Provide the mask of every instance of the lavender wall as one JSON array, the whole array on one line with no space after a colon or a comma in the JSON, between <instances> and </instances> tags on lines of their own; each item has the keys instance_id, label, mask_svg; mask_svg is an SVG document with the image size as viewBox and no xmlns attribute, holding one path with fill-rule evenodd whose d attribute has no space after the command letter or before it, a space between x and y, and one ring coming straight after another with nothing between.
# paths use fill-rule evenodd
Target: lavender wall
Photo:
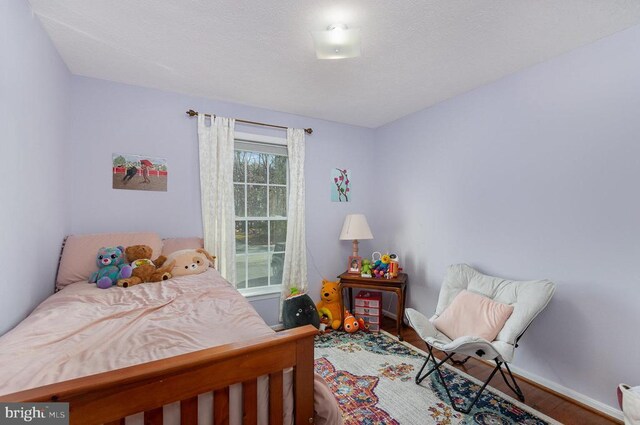
<instances>
[{"instance_id":1,"label":"lavender wall","mask_svg":"<svg viewBox=\"0 0 640 425\"><path fill-rule=\"evenodd\" d=\"M184 111L191 108L226 116L298 127L314 127L313 136L307 136L306 163L307 194L306 199L310 294L318 299L321 275L332 278L345 269L351 244L338 241L344 215L356 211L369 212L371 204L365 191L372 181L375 169L371 167L373 130L239 105L81 77L74 77L72 85L72 119L69 144L73 166L68 179L72 233L153 230L165 237L202 235L196 120L187 116ZM152 192L113 190L110 171L112 152L132 153L167 158L169 169L168 192ZM330 203L329 183L330 170L336 166L353 169L353 203ZM277 322L277 303L273 300L263 300L253 303L267 322L273 324ZM236 130L285 137L285 132L238 125ZM372 251L363 243L363 250Z\"/></svg>"},{"instance_id":2,"label":"lavender wall","mask_svg":"<svg viewBox=\"0 0 640 425\"><path fill-rule=\"evenodd\" d=\"M65 194L63 182L64 147L68 117L68 94L70 74L25 1L1 1L0 6L0 108L0 136L3 160L0 169L0 198L2 202L0 209L0 268L8 276L20 276L19 280L5 278L0 281L0 335L8 330L25 317L36 305L53 292L54 279L60 247L67 228Z\"/></svg>"},{"instance_id":3,"label":"lavender wall","mask_svg":"<svg viewBox=\"0 0 640 425\"><path fill-rule=\"evenodd\" d=\"M201 235L196 126L184 113L187 108L316 130L307 143L307 219L311 296L318 297L321 275L331 278L341 272L351 244L337 240L344 216L350 212L366 212L376 239L361 243L361 251L396 249L410 277L409 305L428 313L433 311L446 265L465 261L487 273L518 279L549 277L559 285L554 301L526 334L515 364L520 368L613 406L616 383L640 381L640 368L636 360L640 347L635 331L640 318L637 306L640 276L634 266L640 256L640 203L637 187L640 175L640 121L636 116L640 108L640 26L631 29L380 128L376 131L266 110L70 75L25 2L0 2L2 75L0 114L5 161L0 169L2 239L1 264L8 271L34 258L34 267L20 266L21 287L0 282L0 334L10 328L51 292L60 243L66 233L154 230L165 236ZM109 171L112 152L138 153L168 158L170 169L168 193L112 190ZM329 202L329 170L337 165L353 170L353 203L339 204ZM269 323L276 323L275 300L260 300L253 303ZM392 187L397 202L386 202L375 187ZM238 127L239 131L279 134L250 127Z\"/></svg>"},{"instance_id":4,"label":"lavender wall","mask_svg":"<svg viewBox=\"0 0 640 425\"><path fill-rule=\"evenodd\" d=\"M640 274L637 267L640 256L640 119L640 30L638 26L382 127L376 133L376 146L388 146L398 153L398 161L391 163L384 177L398 183L396 204L382 204L376 211L377 219L396 217L384 230L387 242L398 249L411 276L409 305L430 315L435 309L439 287L448 264L466 262L486 273L515 279L548 278L558 283L555 299L526 333L514 363L529 372L616 407L615 388L619 382L640 383L638 325L640 321Z\"/></svg>"}]
</instances>

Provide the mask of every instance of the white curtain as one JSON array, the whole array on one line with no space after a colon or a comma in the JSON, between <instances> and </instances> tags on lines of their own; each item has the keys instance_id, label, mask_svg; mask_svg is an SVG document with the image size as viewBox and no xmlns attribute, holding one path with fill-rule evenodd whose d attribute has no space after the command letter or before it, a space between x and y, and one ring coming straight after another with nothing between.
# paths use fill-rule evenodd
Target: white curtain
<instances>
[{"instance_id":1,"label":"white curtain","mask_svg":"<svg viewBox=\"0 0 640 425\"><path fill-rule=\"evenodd\" d=\"M291 288L296 287L305 292L308 286L307 273L305 226L305 181L304 177L305 143L304 129L287 129L287 140L289 171L289 190L286 244L282 281L282 289L280 307L281 313L282 303L290 293Z\"/></svg>"},{"instance_id":2,"label":"white curtain","mask_svg":"<svg viewBox=\"0 0 640 425\"><path fill-rule=\"evenodd\" d=\"M198 128L201 196L204 242L205 249L217 257L216 262L216 267L224 278L235 284L236 275L235 264L235 221L233 175L234 155L234 133L235 119L216 117L211 119L211 125L207 126L204 114L198 114Z\"/></svg>"}]
</instances>

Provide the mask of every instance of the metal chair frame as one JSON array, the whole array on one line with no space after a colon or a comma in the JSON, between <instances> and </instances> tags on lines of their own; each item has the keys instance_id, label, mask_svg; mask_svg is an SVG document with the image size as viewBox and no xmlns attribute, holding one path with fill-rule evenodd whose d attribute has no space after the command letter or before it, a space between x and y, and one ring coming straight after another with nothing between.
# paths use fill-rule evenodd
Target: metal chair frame
<instances>
[{"instance_id":1,"label":"metal chair frame","mask_svg":"<svg viewBox=\"0 0 640 425\"><path fill-rule=\"evenodd\" d=\"M452 396L449 388L440 369L441 366L449 360L454 364L458 365L462 365L468 361L471 356L467 356L463 361L452 359L456 352L446 353L446 357L440 361L434 356L432 346L426 342L429 353L423 365L415 377L415 381L418 385L427 377L432 373L436 371L454 410L464 414L469 414L472 409L475 405L485 389L498 370L507 385L515 394L521 402L525 401L524 395L517 383L507 363L496 358L492 359L496 364L489 377L484 382L482 386L473 398L472 402L465 407L457 405ZM434 366L422 376L420 376L430 360L434 361ZM509 382L501 366L504 365L513 384ZM480 356L485 353L477 353ZM522 334L517 339L518 342ZM516 342L516 348L519 346Z\"/></svg>"}]
</instances>

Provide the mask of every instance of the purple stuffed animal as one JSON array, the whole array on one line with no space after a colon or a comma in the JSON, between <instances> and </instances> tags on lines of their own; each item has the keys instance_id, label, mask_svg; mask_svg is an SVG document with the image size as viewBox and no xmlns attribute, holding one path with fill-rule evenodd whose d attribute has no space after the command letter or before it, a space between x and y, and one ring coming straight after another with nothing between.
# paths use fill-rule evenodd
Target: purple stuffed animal
<instances>
[{"instance_id":1,"label":"purple stuffed animal","mask_svg":"<svg viewBox=\"0 0 640 425\"><path fill-rule=\"evenodd\" d=\"M89 279L89 283L96 283L98 288L106 289L116 284L118 279L131 277L132 269L125 261L125 249L121 246L115 247L104 247L100 248L96 257L96 263L98 267L98 271L94 272Z\"/></svg>"}]
</instances>

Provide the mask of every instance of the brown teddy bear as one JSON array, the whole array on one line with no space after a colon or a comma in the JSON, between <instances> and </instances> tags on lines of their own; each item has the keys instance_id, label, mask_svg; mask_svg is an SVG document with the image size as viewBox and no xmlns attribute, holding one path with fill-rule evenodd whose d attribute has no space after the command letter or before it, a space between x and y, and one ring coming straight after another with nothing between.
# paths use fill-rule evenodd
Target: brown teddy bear
<instances>
[{"instance_id":1,"label":"brown teddy bear","mask_svg":"<svg viewBox=\"0 0 640 425\"><path fill-rule=\"evenodd\" d=\"M172 276L170 272L175 264L175 260L165 265L166 257L160 256L154 262L150 259L153 253L152 248L146 245L135 245L126 248L125 252L127 260L131 264L127 266L132 268L130 277L118 280L116 285L125 288L147 282L157 282L170 279Z\"/></svg>"}]
</instances>

